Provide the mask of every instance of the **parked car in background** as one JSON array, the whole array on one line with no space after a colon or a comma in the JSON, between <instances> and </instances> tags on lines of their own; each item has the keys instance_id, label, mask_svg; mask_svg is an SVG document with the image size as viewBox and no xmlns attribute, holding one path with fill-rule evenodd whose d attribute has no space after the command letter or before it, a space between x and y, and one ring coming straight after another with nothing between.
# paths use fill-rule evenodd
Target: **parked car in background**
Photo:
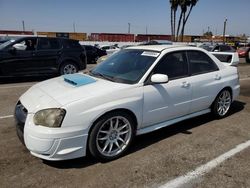
<instances>
[{"instance_id":1,"label":"parked car in background","mask_svg":"<svg viewBox=\"0 0 250 188\"><path fill-rule=\"evenodd\" d=\"M95 157L103 161L113 160L125 154L132 142L135 136L151 132L178 122L204 114L212 112L215 117L220 118L227 116L232 103L239 95L240 89L238 72L236 67L223 64L212 54L200 48L185 46L156 45L158 46L142 46L130 47L114 54L93 69L89 75L77 74L66 75L39 83L32 87L22 95L16 105L15 114L17 125L17 134L20 139L34 156L47 160L65 160L85 156L88 150Z\"/></svg>"},{"instance_id":2,"label":"parked car in background","mask_svg":"<svg viewBox=\"0 0 250 188\"><path fill-rule=\"evenodd\" d=\"M239 49L237 49L238 54L240 58L245 58L246 60L246 62L250 63L250 47L248 46L244 47L240 47Z\"/></svg>"},{"instance_id":3,"label":"parked car in background","mask_svg":"<svg viewBox=\"0 0 250 188\"><path fill-rule=\"evenodd\" d=\"M101 48L99 49L105 50L107 54L111 54L116 52L120 50L120 48L114 45L104 45L99 47Z\"/></svg>"},{"instance_id":4,"label":"parked car in background","mask_svg":"<svg viewBox=\"0 0 250 188\"><path fill-rule=\"evenodd\" d=\"M170 41L166 40L149 40L151 41L146 41L139 45L170 45L174 44Z\"/></svg>"},{"instance_id":5,"label":"parked car in background","mask_svg":"<svg viewBox=\"0 0 250 188\"><path fill-rule=\"evenodd\" d=\"M0 40L0 46L3 42L4 43L8 41L8 39L2 39L4 40Z\"/></svg>"},{"instance_id":6,"label":"parked car in background","mask_svg":"<svg viewBox=\"0 0 250 188\"><path fill-rule=\"evenodd\" d=\"M212 45L204 44L200 46L198 46L208 51L217 52L234 52L236 51L235 48L234 48L231 46L223 44L218 44Z\"/></svg>"},{"instance_id":7,"label":"parked car in background","mask_svg":"<svg viewBox=\"0 0 250 188\"><path fill-rule=\"evenodd\" d=\"M83 49L86 51L87 63L96 63L99 58L103 56L107 55L107 52L104 50L98 48L94 46L88 45L82 45Z\"/></svg>"},{"instance_id":8,"label":"parked car in background","mask_svg":"<svg viewBox=\"0 0 250 188\"><path fill-rule=\"evenodd\" d=\"M37 75L60 74L60 75L74 73L86 68L85 56L82 48L78 41L69 39L58 38L36 37L24 37L14 40L10 40L0 45L0 77L13 76L24 76Z\"/></svg>"}]
</instances>

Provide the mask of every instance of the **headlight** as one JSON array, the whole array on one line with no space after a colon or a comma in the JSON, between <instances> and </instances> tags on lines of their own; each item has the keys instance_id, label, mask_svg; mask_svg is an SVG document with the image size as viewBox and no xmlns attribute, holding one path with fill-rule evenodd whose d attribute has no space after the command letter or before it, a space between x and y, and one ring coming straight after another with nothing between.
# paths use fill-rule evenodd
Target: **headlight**
<instances>
[{"instance_id":1,"label":"headlight","mask_svg":"<svg viewBox=\"0 0 250 188\"><path fill-rule=\"evenodd\" d=\"M36 113L35 114L33 118L34 123L35 125L39 125L49 127L60 127L64 118L66 111L63 109L54 108L50 109L47 109L41 110Z\"/></svg>"}]
</instances>

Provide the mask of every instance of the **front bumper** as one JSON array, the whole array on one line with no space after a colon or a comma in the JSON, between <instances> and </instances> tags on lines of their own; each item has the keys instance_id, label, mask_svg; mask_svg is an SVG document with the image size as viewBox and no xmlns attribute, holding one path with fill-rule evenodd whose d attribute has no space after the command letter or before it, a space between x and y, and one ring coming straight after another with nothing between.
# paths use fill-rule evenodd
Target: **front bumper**
<instances>
[{"instance_id":1,"label":"front bumper","mask_svg":"<svg viewBox=\"0 0 250 188\"><path fill-rule=\"evenodd\" d=\"M82 126L63 127L57 128L51 128L39 126L33 124L33 118L34 114L29 114L23 105L19 101L16 106L15 113L17 133L19 138L25 145L32 155L47 160L63 160L76 158L81 157L86 155L86 151L88 135L86 130L84 130Z\"/></svg>"}]
</instances>

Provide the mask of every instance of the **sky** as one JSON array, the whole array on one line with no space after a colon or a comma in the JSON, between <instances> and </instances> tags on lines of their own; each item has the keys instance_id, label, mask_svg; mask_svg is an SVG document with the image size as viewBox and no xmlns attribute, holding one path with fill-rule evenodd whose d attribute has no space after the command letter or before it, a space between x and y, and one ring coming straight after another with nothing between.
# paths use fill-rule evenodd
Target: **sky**
<instances>
[{"instance_id":1,"label":"sky","mask_svg":"<svg viewBox=\"0 0 250 188\"><path fill-rule=\"evenodd\" d=\"M22 20L25 24L25 30L64 32L73 32L75 27L76 32L84 32L89 33L93 32L124 33L128 33L128 23L130 23L130 32L136 34L171 34L170 21L170 7L169 0L67 0L0 0L0 30L22 30ZM223 31L223 22L227 18L227 25L226 34L231 35L236 35L245 34L250 36L250 0L199 0L192 12L186 26L185 34L196 35L200 35L208 30L213 32L213 34L222 35Z\"/></svg>"}]
</instances>

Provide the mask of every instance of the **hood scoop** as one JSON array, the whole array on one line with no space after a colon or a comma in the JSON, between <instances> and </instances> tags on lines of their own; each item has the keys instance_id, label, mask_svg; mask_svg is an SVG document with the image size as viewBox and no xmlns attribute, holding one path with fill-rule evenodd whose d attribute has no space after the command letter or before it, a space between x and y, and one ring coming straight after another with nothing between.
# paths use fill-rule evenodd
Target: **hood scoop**
<instances>
[{"instance_id":1,"label":"hood scoop","mask_svg":"<svg viewBox=\"0 0 250 188\"><path fill-rule=\"evenodd\" d=\"M77 87L89 84L96 82L96 80L91 77L87 76L88 75L76 74L68 74L63 76L65 82L66 82L76 87Z\"/></svg>"}]
</instances>

